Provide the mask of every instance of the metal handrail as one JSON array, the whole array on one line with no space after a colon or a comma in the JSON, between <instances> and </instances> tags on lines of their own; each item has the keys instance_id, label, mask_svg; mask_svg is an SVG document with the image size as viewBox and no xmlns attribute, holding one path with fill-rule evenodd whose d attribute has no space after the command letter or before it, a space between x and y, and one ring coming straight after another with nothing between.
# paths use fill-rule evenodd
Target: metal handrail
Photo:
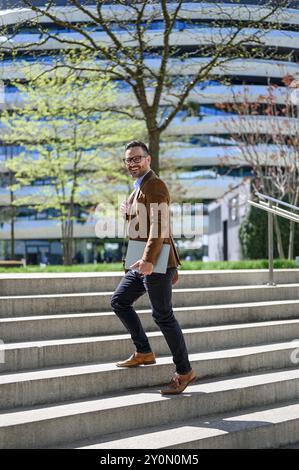
<instances>
[{"instance_id":1,"label":"metal handrail","mask_svg":"<svg viewBox=\"0 0 299 470\"><path fill-rule=\"evenodd\" d=\"M265 195L257 191L255 193L259 198L264 199L268 199L268 200L290 208L299 211L299 207L293 205L280 200L279 200L267 195Z\"/></svg>"},{"instance_id":2,"label":"metal handrail","mask_svg":"<svg viewBox=\"0 0 299 470\"><path fill-rule=\"evenodd\" d=\"M262 202L258 203L257 203L253 201L249 201L251 205L265 210L274 214L296 222L299 222L299 214L298 216L287 211L276 207L272 207L267 203Z\"/></svg>"},{"instance_id":3,"label":"metal handrail","mask_svg":"<svg viewBox=\"0 0 299 470\"><path fill-rule=\"evenodd\" d=\"M255 207L259 208L268 212L268 249L269 271L269 279L267 284L272 286L276 285L274 281L273 268L273 214L278 216L283 217L294 222L299 223L299 215L276 206L279 204L283 205L299 212L299 207L284 202L274 198L270 196L265 195L259 192L254 193L261 199L268 200L269 202L260 201L256 202L249 200L248 199L248 203ZM273 207L273 203L275 203L276 207Z\"/></svg>"}]
</instances>

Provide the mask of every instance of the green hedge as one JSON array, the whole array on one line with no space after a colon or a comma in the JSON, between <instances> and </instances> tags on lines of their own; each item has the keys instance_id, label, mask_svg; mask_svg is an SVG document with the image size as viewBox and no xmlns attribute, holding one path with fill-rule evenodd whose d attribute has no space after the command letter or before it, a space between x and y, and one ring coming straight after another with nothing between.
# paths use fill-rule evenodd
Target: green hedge
<instances>
[{"instance_id":1,"label":"green hedge","mask_svg":"<svg viewBox=\"0 0 299 470\"><path fill-rule=\"evenodd\" d=\"M239 236L242 248L244 259L263 259L268 257L268 220L267 213L260 209L251 206L248 216L240 227ZM289 226L290 222L286 219L278 217L278 222L280 227L285 257L288 257ZM295 227L294 257L299 255L299 224L297 223ZM277 243L275 229L274 230L274 258L278 258Z\"/></svg>"}]
</instances>

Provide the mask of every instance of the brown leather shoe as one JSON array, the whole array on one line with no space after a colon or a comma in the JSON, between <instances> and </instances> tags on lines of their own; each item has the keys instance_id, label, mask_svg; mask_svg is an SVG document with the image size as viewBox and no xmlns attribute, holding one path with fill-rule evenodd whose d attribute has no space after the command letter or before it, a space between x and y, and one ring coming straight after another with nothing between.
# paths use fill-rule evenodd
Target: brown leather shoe
<instances>
[{"instance_id":1,"label":"brown leather shoe","mask_svg":"<svg viewBox=\"0 0 299 470\"><path fill-rule=\"evenodd\" d=\"M118 367L136 367L142 365L146 365L155 364L156 362L155 356L153 352L147 353L143 353L135 352L128 360L116 363L117 368Z\"/></svg>"},{"instance_id":2,"label":"brown leather shoe","mask_svg":"<svg viewBox=\"0 0 299 470\"><path fill-rule=\"evenodd\" d=\"M181 374L175 373L175 374L171 381L166 387L165 389L160 390L161 395L179 394L183 392L188 385L188 384L192 382L197 378L193 369L188 373L186 374Z\"/></svg>"}]
</instances>

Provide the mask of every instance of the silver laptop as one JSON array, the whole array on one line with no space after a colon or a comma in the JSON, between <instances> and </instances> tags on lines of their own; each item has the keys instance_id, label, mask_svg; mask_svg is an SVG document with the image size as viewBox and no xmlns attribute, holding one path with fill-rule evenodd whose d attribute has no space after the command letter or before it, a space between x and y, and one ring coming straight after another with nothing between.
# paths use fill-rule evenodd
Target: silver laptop
<instances>
[{"instance_id":1,"label":"silver laptop","mask_svg":"<svg viewBox=\"0 0 299 470\"><path fill-rule=\"evenodd\" d=\"M126 256L125 265L125 269L133 269L129 267L142 258L146 244L146 242L133 240L129 240L128 245ZM166 273L168 263L170 248L170 244L163 244L153 269L153 273Z\"/></svg>"}]
</instances>

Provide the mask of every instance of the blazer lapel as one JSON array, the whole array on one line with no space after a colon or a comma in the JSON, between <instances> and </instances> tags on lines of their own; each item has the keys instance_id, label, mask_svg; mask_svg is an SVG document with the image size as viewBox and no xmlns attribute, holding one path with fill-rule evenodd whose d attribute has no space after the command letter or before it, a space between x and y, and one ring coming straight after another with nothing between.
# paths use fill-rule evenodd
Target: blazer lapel
<instances>
[{"instance_id":1,"label":"blazer lapel","mask_svg":"<svg viewBox=\"0 0 299 470\"><path fill-rule=\"evenodd\" d=\"M137 197L139 192L139 188L137 188L131 193L127 201L128 201L129 205L128 214L130 219L135 216L137 212L136 209L136 205Z\"/></svg>"},{"instance_id":2,"label":"blazer lapel","mask_svg":"<svg viewBox=\"0 0 299 470\"><path fill-rule=\"evenodd\" d=\"M133 202L136 191L136 189L134 189L128 197L127 201L129 204L133 204L131 203Z\"/></svg>"},{"instance_id":3,"label":"blazer lapel","mask_svg":"<svg viewBox=\"0 0 299 470\"><path fill-rule=\"evenodd\" d=\"M130 221L137 213L137 202L140 192L144 186L148 181L156 176L153 170L150 170L145 176L142 180L140 187L139 187L132 192L128 198L128 203L129 201L130 207L129 211Z\"/></svg>"},{"instance_id":4,"label":"blazer lapel","mask_svg":"<svg viewBox=\"0 0 299 470\"><path fill-rule=\"evenodd\" d=\"M156 175L153 170L150 170L144 177L142 180L140 187L141 191L142 190L144 186L148 181L156 176Z\"/></svg>"}]
</instances>

